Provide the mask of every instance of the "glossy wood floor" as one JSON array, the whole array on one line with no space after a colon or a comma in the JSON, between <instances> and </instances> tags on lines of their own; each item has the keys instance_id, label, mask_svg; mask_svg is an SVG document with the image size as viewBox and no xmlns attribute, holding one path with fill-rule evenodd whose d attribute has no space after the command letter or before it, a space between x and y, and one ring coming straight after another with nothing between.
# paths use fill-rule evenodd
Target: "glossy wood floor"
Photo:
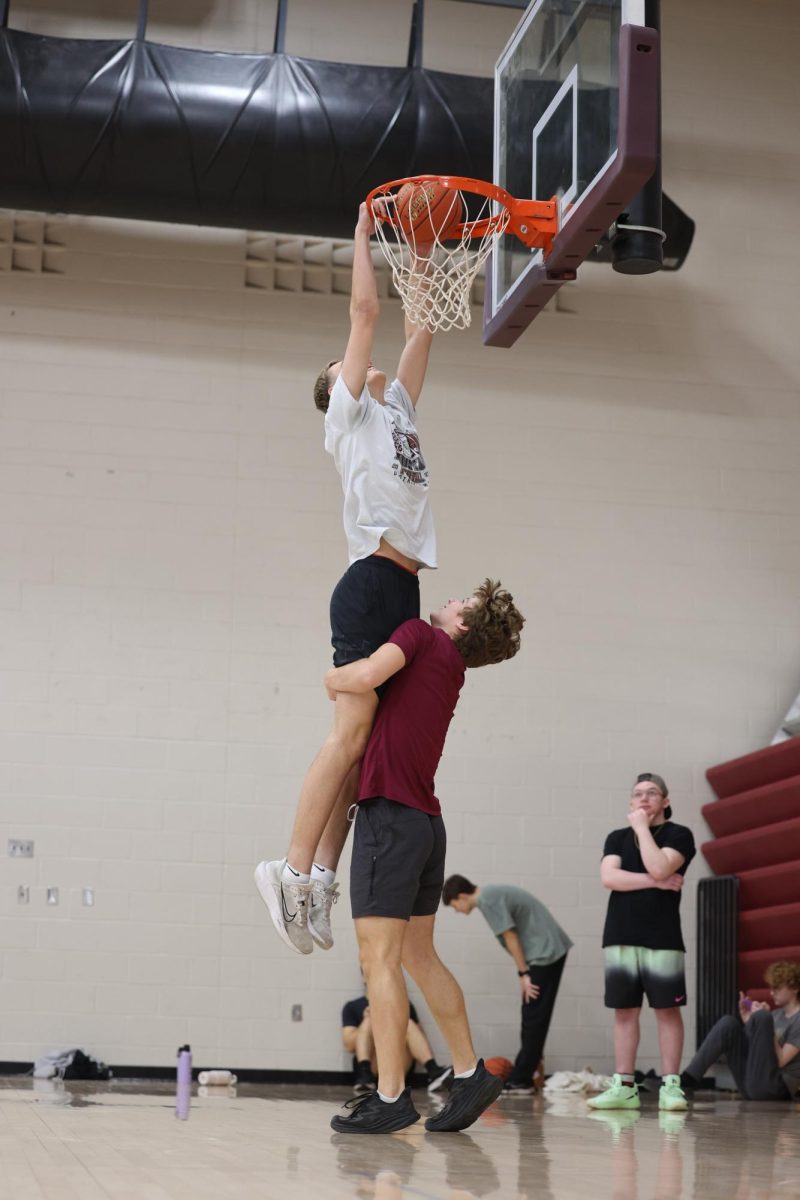
<instances>
[{"instance_id":1,"label":"glossy wood floor","mask_svg":"<svg viewBox=\"0 0 800 1200\"><path fill-rule=\"evenodd\" d=\"M400 1134L377 1137L332 1134L328 1120L347 1094L338 1089L289 1085L239 1087L237 1094L193 1094L187 1120L176 1119L174 1089L162 1084L54 1084L17 1078L0 1079L0 1197L4 1200L257 1200L365 1198L372 1200L456 1200L497 1196L503 1200L664 1200L686 1196L700 1200L797 1200L800 1196L800 1105L746 1103L714 1091L700 1094L687 1115L658 1114L654 1096L646 1095L641 1113L590 1114L579 1097L501 1099L473 1128L462 1134L426 1135L421 1123ZM426 1116L432 1104L424 1091L413 1093L419 1109Z\"/></svg>"}]
</instances>

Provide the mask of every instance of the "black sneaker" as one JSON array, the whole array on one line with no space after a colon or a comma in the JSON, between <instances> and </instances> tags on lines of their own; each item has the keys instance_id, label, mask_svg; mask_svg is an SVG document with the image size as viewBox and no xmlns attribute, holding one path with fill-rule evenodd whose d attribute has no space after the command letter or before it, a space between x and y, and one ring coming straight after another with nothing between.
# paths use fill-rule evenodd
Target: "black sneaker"
<instances>
[{"instance_id":1,"label":"black sneaker","mask_svg":"<svg viewBox=\"0 0 800 1200\"><path fill-rule=\"evenodd\" d=\"M510 1095L510 1094L523 1096L532 1095L536 1089L534 1088L533 1083L524 1083L508 1080L503 1084L502 1091L502 1095Z\"/></svg>"},{"instance_id":2,"label":"black sneaker","mask_svg":"<svg viewBox=\"0 0 800 1200\"><path fill-rule=\"evenodd\" d=\"M445 1067L435 1064L427 1074L427 1090L429 1094L434 1094L442 1088L451 1083L453 1076L453 1068L449 1066Z\"/></svg>"},{"instance_id":3,"label":"black sneaker","mask_svg":"<svg viewBox=\"0 0 800 1200\"><path fill-rule=\"evenodd\" d=\"M372 1071L369 1061L358 1062L355 1069L354 1078L353 1091L356 1096L367 1094L377 1090L377 1080Z\"/></svg>"},{"instance_id":4,"label":"black sneaker","mask_svg":"<svg viewBox=\"0 0 800 1200\"><path fill-rule=\"evenodd\" d=\"M466 1128L473 1124L485 1109L496 1100L503 1087L502 1079L489 1073L480 1058L473 1074L467 1078L454 1078L448 1100L440 1112L426 1121L425 1128L430 1132L458 1131Z\"/></svg>"},{"instance_id":5,"label":"black sneaker","mask_svg":"<svg viewBox=\"0 0 800 1200\"><path fill-rule=\"evenodd\" d=\"M377 1093L373 1092L346 1101L344 1107L352 1110L350 1116L335 1115L330 1122L332 1130L341 1133L380 1134L395 1132L416 1123L420 1117L411 1100L410 1088L406 1088L394 1103L384 1102Z\"/></svg>"}]
</instances>

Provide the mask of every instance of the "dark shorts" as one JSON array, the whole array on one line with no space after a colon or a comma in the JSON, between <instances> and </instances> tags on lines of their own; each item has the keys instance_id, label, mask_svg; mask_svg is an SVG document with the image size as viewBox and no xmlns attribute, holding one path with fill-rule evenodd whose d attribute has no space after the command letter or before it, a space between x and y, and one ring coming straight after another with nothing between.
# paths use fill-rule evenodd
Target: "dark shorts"
<instances>
[{"instance_id":1,"label":"dark shorts","mask_svg":"<svg viewBox=\"0 0 800 1200\"><path fill-rule=\"evenodd\" d=\"M342 666L368 656L384 644L399 625L420 615L419 581L417 576L390 559L373 555L352 564L337 584L331 597L330 612L334 666Z\"/></svg>"},{"instance_id":2,"label":"dark shorts","mask_svg":"<svg viewBox=\"0 0 800 1200\"><path fill-rule=\"evenodd\" d=\"M353 918L376 916L407 920L412 916L430 916L438 910L444 880L446 834L443 819L385 798L377 798L359 803L356 813L350 873L350 893Z\"/></svg>"},{"instance_id":3,"label":"dark shorts","mask_svg":"<svg viewBox=\"0 0 800 1200\"><path fill-rule=\"evenodd\" d=\"M640 1008L645 994L651 1008L661 1009L686 1006L686 987L684 969L684 951L615 945L605 947L605 1006L609 1008Z\"/></svg>"}]
</instances>

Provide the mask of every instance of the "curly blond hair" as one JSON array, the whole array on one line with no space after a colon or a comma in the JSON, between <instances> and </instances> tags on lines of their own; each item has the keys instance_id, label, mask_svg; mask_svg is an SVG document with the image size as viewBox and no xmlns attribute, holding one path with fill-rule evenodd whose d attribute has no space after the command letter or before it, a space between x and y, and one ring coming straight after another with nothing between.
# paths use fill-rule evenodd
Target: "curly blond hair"
<instances>
[{"instance_id":1,"label":"curly blond hair","mask_svg":"<svg viewBox=\"0 0 800 1200\"><path fill-rule=\"evenodd\" d=\"M514 656L520 648L521 632L525 619L514 604L512 595L497 582L488 579L473 593L479 602L473 607L463 609L461 620L468 630L454 642L463 657L467 669L501 662Z\"/></svg>"},{"instance_id":2,"label":"curly blond hair","mask_svg":"<svg viewBox=\"0 0 800 1200\"><path fill-rule=\"evenodd\" d=\"M800 995L800 964L787 960L782 960L769 965L764 976L765 981L770 988L777 988L785 986Z\"/></svg>"}]
</instances>

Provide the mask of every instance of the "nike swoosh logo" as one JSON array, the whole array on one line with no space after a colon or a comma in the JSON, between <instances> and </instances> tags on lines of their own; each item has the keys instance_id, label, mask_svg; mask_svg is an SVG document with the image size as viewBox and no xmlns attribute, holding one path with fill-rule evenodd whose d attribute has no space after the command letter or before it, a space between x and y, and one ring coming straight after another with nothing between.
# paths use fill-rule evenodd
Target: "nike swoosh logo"
<instances>
[{"instance_id":1,"label":"nike swoosh logo","mask_svg":"<svg viewBox=\"0 0 800 1200\"><path fill-rule=\"evenodd\" d=\"M685 999L685 995L682 995L675 998L675 1003L679 1003Z\"/></svg>"},{"instance_id":2,"label":"nike swoosh logo","mask_svg":"<svg viewBox=\"0 0 800 1200\"><path fill-rule=\"evenodd\" d=\"M283 888L281 885L281 896L282 908L285 919L289 922L293 921L296 917L297 913L290 914L286 906L285 902L285 898Z\"/></svg>"}]
</instances>

